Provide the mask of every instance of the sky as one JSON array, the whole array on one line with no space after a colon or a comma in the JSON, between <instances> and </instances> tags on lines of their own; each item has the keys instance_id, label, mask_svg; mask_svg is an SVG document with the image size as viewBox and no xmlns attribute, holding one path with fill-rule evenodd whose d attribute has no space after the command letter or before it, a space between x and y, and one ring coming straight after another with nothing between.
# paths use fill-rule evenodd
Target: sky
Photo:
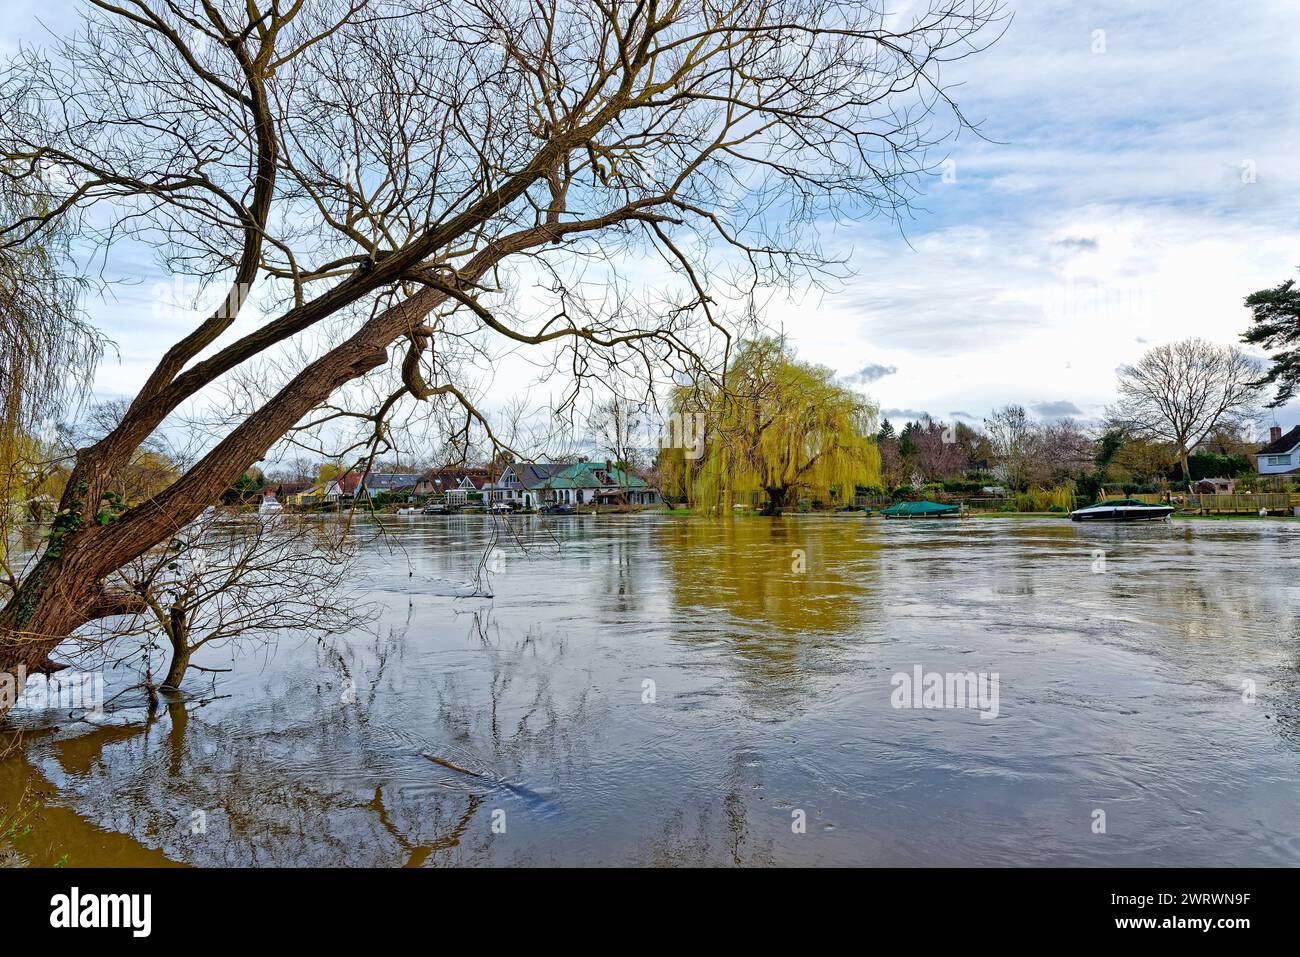
<instances>
[{"instance_id":1,"label":"sky","mask_svg":"<svg viewBox=\"0 0 1300 957\"><path fill-rule=\"evenodd\" d=\"M827 224L822 242L848 257L852 275L824 291L791 290L771 303L766 321L783 330L802 357L829 366L898 421L923 415L978 421L996 406L1019 402L1040 418L1098 419L1114 396L1115 370L1156 344L1194 335L1233 345L1250 322L1243 297L1296 275L1300 262L1300 2L1261 0L1229 5L1210 0L1069 2L1010 0L1013 19L1005 36L992 49L947 70L943 77L982 135L964 134L944 147L947 175L926 180L914 214L902 223ZM105 397L130 393L169 341L180 335L119 290L116 300L90 304L90 312L120 348L100 368L96 392ZM8 0L0 54L73 22L76 3ZM1300 402L1261 419L1262 433L1275 418L1285 429L1300 422ZM141 289L169 281L143 260ZM504 376L494 387L506 395L514 388Z\"/></svg>"},{"instance_id":2,"label":"sky","mask_svg":"<svg viewBox=\"0 0 1300 957\"><path fill-rule=\"evenodd\" d=\"M907 242L881 223L845 236L857 273L838 294L785 307L780 315L803 353L861 381L891 416L982 417L990 408L1016 401L1043 417L1098 418L1113 398L1116 366L1133 361L1154 344L1194 335L1231 345L1250 322L1244 296L1295 275L1300 262L1300 122L1299 3L1257 1L1241 4L1127 1L1091 3L1017 2L1008 34L988 52L963 63L956 97L985 137L965 135L948 147L953 182L930 182L917 217L903 226ZM1300 421L1300 405L1276 412L1285 427Z\"/></svg>"}]
</instances>

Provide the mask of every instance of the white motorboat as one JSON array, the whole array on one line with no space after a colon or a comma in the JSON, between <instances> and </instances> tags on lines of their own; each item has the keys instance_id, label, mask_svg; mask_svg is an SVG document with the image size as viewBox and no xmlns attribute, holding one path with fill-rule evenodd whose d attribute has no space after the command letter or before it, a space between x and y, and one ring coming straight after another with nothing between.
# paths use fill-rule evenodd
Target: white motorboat
<instances>
[{"instance_id":1,"label":"white motorboat","mask_svg":"<svg viewBox=\"0 0 1300 957\"><path fill-rule=\"evenodd\" d=\"M1115 522L1150 521L1167 519L1175 510L1172 506L1148 503L1133 499L1106 500L1090 507L1075 510L1069 514L1072 521Z\"/></svg>"}]
</instances>

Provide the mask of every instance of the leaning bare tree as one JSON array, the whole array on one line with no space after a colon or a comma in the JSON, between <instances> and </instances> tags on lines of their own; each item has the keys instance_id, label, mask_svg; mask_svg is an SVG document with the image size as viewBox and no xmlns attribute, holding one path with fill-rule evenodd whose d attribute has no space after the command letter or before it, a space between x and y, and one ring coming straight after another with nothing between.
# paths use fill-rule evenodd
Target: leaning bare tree
<instances>
[{"instance_id":1,"label":"leaning bare tree","mask_svg":"<svg viewBox=\"0 0 1300 957\"><path fill-rule=\"evenodd\" d=\"M1001 0L932 0L901 15L872 0L332 0L93 0L83 28L49 52L26 50L0 74L0 142L4 164L56 192L48 211L0 224L0 238L10 244L74 211L84 213L84 241L107 258L120 237L153 246L168 269L199 282L217 305L168 348L112 433L80 450L44 553L0 612L0 668L47 668L52 649L83 622L140 608L136 597L105 584L116 570L171 536L293 429L332 417L362 417L382 452L388 421L418 401L488 431L461 369L499 342L575 377L637 373L649 388L661 372L696 370L700 356L725 355L735 317L749 312L761 287L813 280L837 265L818 251L816 223L828 217L904 210L945 126L964 122L944 87L940 68L994 40ZM135 449L182 405L262 367L280 371L264 397L227 422L205 455L165 490L108 521L99 521L104 490ZM642 289L619 274L629 256L662 264L661 279ZM359 381L383 385L368 408L336 408L330 400Z\"/></svg>"},{"instance_id":2,"label":"leaning bare tree","mask_svg":"<svg viewBox=\"0 0 1300 957\"><path fill-rule=\"evenodd\" d=\"M1154 347L1134 365L1121 366L1118 373L1119 400L1106 411L1111 422L1148 439L1170 444L1176 451L1184 479L1190 480L1189 453L1219 426L1239 427L1251 421L1257 414L1262 371L1258 362L1235 347L1222 346L1194 338Z\"/></svg>"}]
</instances>

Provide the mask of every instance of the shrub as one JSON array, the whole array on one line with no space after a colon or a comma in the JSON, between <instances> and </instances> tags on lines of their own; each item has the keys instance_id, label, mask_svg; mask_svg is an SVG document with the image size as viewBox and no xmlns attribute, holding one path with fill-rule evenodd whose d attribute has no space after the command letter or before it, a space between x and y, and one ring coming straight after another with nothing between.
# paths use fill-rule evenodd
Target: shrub
<instances>
[{"instance_id":1,"label":"shrub","mask_svg":"<svg viewBox=\"0 0 1300 957\"><path fill-rule=\"evenodd\" d=\"M1050 490L1038 488L1019 493L1014 498L1014 510L1022 512L1031 512L1068 511L1073 508L1074 500L1073 492L1067 486L1059 486Z\"/></svg>"}]
</instances>

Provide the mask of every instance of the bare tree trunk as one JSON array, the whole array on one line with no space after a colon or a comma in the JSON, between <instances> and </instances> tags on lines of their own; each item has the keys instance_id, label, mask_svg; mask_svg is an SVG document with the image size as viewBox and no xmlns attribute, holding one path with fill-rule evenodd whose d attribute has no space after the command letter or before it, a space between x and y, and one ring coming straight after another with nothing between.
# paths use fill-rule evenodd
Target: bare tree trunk
<instances>
[{"instance_id":1,"label":"bare tree trunk","mask_svg":"<svg viewBox=\"0 0 1300 957\"><path fill-rule=\"evenodd\" d=\"M162 683L161 687L166 690L179 690L189 667L191 652L184 640L172 639L172 656L167 673Z\"/></svg>"},{"instance_id":2,"label":"bare tree trunk","mask_svg":"<svg viewBox=\"0 0 1300 957\"><path fill-rule=\"evenodd\" d=\"M172 655L167 673L161 687L170 690L179 690L188 668L192 651L189 640L184 611L178 604L169 609L169 621L166 630L172 649Z\"/></svg>"}]
</instances>

